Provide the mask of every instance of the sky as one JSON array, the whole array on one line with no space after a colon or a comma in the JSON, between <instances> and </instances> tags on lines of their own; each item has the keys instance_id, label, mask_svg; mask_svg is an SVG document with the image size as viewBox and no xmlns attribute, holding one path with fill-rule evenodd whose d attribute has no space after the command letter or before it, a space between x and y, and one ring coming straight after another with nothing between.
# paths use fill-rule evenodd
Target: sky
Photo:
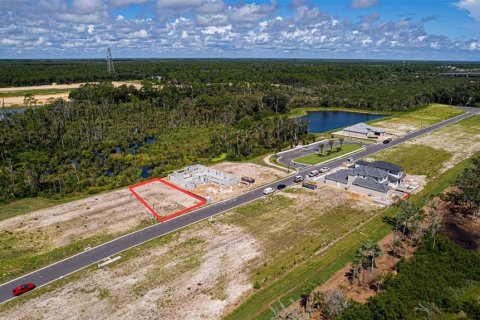
<instances>
[{"instance_id":1,"label":"sky","mask_svg":"<svg viewBox=\"0 0 480 320\"><path fill-rule=\"evenodd\" d=\"M35 58L104 58L110 46L114 58L288 58L353 59L432 60L480 60L480 0L262 0L19 0L0 0L0 59Z\"/></svg>"}]
</instances>

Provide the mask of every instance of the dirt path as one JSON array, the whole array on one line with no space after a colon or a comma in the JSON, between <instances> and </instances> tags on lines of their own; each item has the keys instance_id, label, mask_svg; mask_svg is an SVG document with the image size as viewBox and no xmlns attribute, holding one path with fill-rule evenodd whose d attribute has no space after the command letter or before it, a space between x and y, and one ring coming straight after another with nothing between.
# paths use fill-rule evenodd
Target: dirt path
<instances>
[{"instance_id":1,"label":"dirt path","mask_svg":"<svg viewBox=\"0 0 480 320\"><path fill-rule=\"evenodd\" d=\"M24 91L37 90L60 89L72 89L79 88L79 86L85 83L75 83L71 84L62 84L40 85L36 86L16 87L8 87L0 88L0 92L9 92ZM123 85L132 85L139 89L141 88L141 84L135 82L121 81L113 81L112 84L116 87ZM95 83L97 82L93 82L91 83Z\"/></svg>"}]
</instances>

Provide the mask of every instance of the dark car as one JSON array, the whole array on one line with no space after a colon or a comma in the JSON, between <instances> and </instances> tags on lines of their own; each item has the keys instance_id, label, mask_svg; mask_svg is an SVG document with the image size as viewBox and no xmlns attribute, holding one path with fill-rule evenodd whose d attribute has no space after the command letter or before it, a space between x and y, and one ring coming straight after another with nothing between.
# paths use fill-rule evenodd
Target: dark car
<instances>
[{"instance_id":1,"label":"dark car","mask_svg":"<svg viewBox=\"0 0 480 320\"><path fill-rule=\"evenodd\" d=\"M12 291L12 292L14 296L18 296L32 290L36 288L35 284L31 283L27 283L29 284L24 284L14 288Z\"/></svg>"},{"instance_id":2,"label":"dark car","mask_svg":"<svg viewBox=\"0 0 480 320\"><path fill-rule=\"evenodd\" d=\"M277 186L277 190L280 190L286 188L286 185L284 184L280 184L278 185Z\"/></svg>"},{"instance_id":3,"label":"dark car","mask_svg":"<svg viewBox=\"0 0 480 320\"><path fill-rule=\"evenodd\" d=\"M388 139L383 140L383 144L387 144L391 142L393 140L390 138L386 138Z\"/></svg>"}]
</instances>

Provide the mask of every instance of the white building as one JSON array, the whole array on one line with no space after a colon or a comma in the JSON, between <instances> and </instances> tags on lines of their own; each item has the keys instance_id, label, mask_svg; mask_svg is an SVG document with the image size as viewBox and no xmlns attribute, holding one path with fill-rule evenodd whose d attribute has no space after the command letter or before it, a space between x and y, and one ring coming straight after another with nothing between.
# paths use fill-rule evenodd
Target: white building
<instances>
[{"instance_id":1,"label":"white building","mask_svg":"<svg viewBox=\"0 0 480 320\"><path fill-rule=\"evenodd\" d=\"M386 132L386 130L387 129L370 126L364 123L359 123L352 126L344 128L343 131L343 135L360 138L376 138L385 136Z\"/></svg>"},{"instance_id":2,"label":"white building","mask_svg":"<svg viewBox=\"0 0 480 320\"><path fill-rule=\"evenodd\" d=\"M223 187L234 186L237 182L237 178L233 175L211 168L202 165L196 164L187 167L182 170L176 171L168 176L169 181L185 189L192 189L201 185L208 183L215 183Z\"/></svg>"}]
</instances>

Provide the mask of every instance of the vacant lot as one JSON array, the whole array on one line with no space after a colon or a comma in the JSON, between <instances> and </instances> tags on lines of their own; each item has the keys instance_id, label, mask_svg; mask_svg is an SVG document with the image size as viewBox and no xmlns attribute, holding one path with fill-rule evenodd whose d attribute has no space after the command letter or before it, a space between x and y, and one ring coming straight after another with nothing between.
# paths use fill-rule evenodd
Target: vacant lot
<instances>
[{"instance_id":1,"label":"vacant lot","mask_svg":"<svg viewBox=\"0 0 480 320\"><path fill-rule=\"evenodd\" d=\"M178 190L159 181L154 181L141 185L134 188L134 192L138 194L159 216L164 217L168 216L186 208L190 208L199 203L200 203L200 200L192 196Z\"/></svg>"},{"instance_id":2,"label":"vacant lot","mask_svg":"<svg viewBox=\"0 0 480 320\"><path fill-rule=\"evenodd\" d=\"M387 129L387 133L401 136L411 132L436 123L463 113L463 111L458 110L453 107L444 105L434 104L421 109L414 111L403 113L384 120L376 121L374 126L382 127Z\"/></svg>"},{"instance_id":3,"label":"vacant lot","mask_svg":"<svg viewBox=\"0 0 480 320\"><path fill-rule=\"evenodd\" d=\"M151 213L150 213L127 188L94 196L27 213L28 208L39 208L51 205L51 202L40 199L30 199L7 205L0 209L0 260L0 282L10 279L78 252L89 246L94 246L118 236L158 222ZM151 183L135 189L160 216L165 216L196 204L198 200L160 183ZM249 163L222 163L214 167L235 174L240 179L244 174L256 178L255 186L267 183L286 175L284 172L273 168ZM216 185L205 187L198 195L209 196L215 200L221 200L249 190L245 184L221 191Z\"/></svg>"},{"instance_id":4,"label":"vacant lot","mask_svg":"<svg viewBox=\"0 0 480 320\"><path fill-rule=\"evenodd\" d=\"M85 271L81 277L71 280L68 286L60 287L30 300L27 304L19 304L0 313L0 317L10 317L15 320L27 316L40 319L62 319L79 315L83 318L95 317L100 319L113 318L127 319L133 317L175 319L219 319L254 291L253 285L263 287L318 253L336 239L378 211L378 209L354 194L322 187L313 192L297 186L228 212L218 217L214 224L205 221L123 253L121 261L105 269Z\"/></svg>"},{"instance_id":5,"label":"vacant lot","mask_svg":"<svg viewBox=\"0 0 480 320\"><path fill-rule=\"evenodd\" d=\"M372 157L376 159L389 161L401 165L407 173L418 175L425 175L430 179L452 167L458 163L468 158L480 149L480 116L474 116L445 127L381 152Z\"/></svg>"}]
</instances>

